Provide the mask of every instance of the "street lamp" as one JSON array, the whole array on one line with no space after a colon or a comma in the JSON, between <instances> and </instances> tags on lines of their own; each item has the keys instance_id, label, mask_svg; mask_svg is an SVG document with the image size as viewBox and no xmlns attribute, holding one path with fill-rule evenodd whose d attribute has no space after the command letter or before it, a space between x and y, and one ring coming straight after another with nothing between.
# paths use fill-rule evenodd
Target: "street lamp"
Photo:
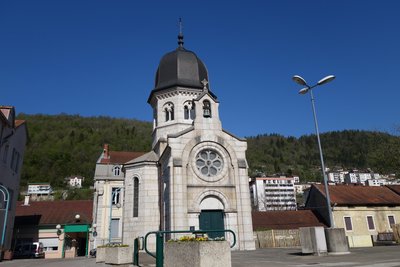
<instances>
[{"instance_id":1,"label":"street lamp","mask_svg":"<svg viewBox=\"0 0 400 267\"><path fill-rule=\"evenodd\" d=\"M315 126L318 143L321 163L323 177L326 197L326 202L328 213L329 218L330 228L334 228L334 224L331 204L329 192L327 179L324 162L323 155L320 138L319 133L318 125L314 102L315 102L312 89L316 87L327 83L335 79L335 75L330 75L323 78L314 85L310 87L305 80L301 76L295 75L292 78L294 82L306 87L299 91L299 94L305 94L308 92L310 92L312 106Z\"/></svg>"}]
</instances>

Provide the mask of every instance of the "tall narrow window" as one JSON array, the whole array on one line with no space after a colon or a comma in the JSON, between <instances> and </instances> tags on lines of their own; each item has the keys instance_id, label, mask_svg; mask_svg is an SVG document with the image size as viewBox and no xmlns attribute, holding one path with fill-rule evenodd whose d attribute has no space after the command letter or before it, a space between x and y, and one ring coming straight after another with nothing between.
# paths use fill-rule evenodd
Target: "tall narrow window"
<instances>
[{"instance_id":1,"label":"tall narrow window","mask_svg":"<svg viewBox=\"0 0 400 267\"><path fill-rule=\"evenodd\" d=\"M209 101L207 100L206 99L203 103L203 116L206 117L211 117L211 105Z\"/></svg>"},{"instance_id":2,"label":"tall narrow window","mask_svg":"<svg viewBox=\"0 0 400 267\"><path fill-rule=\"evenodd\" d=\"M392 225L396 224L396 223L394 215L388 215L388 220L390 228L392 228Z\"/></svg>"},{"instance_id":3,"label":"tall narrow window","mask_svg":"<svg viewBox=\"0 0 400 267\"><path fill-rule=\"evenodd\" d=\"M165 113L165 121L175 120L174 119L174 106L173 104L169 102L164 105L163 109Z\"/></svg>"},{"instance_id":4,"label":"tall narrow window","mask_svg":"<svg viewBox=\"0 0 400 267\"><path fill-rule=\"evenodd\" d=\"M345 218L344 216L345 227L346 231L351 231L353 230L351 217L346 216Z\"/></svg>"},{"instance_id":5,"label":"tall narrow window","mask_svg":"<svg viewBox=\"0 0 400 267\"><path fill-rule=\"evenodd\" d=\"M367 225L369 230L375 230L374 219L373 221L373 216L367 216Z\"/></svg>"},{"instance_id":6,"label":"tall narrow window","mask_svg":"<svg viewBox=\"0 0 400 267\"><path fill-rule=\"evenodd\" d=\"M121 188L113 187L112 190L112 205L115 205L120 204L120 198Z\"/></svg>"},{"instance_id":7,"label":"tall narrow window","mask_svg":"<svg viewBox=\"0 0 400 267\"><path fill-rule=\"evenodd\" d=\"M194 103L191 101L188 101L184 102L184 118L185 120L189 120L189 119L193 120L195 117Z\"/></svg>"},{"instance_id":8,"label":"tall narrow window","mask_svg":"<svg viewBox=\"0 0 400 267\"><path fill-rule=\"evenodd\" d=\"M110 231L111 238L119 238L119 229L120 219L111 219L111 228L110 226L111 233Z\"/></svg>"},{"instance_id":9,"label":"tall narrow window","mask_svg":"<svg viewBox=\"0 0 400 267\"><path fill-rule=\"evenodd\" d=\"M187 120L189 119L189 110L188 106L185 105L184 108L184 119Z\"/></svg>"},{"instance_id":10,"label":"tall narrow window","mask_svg":"<svg viewBox=\"0 0 400 267\"><path fill-rule=\"evenodd\" d=\"M133 217L138 217L139 198L139 180L136 176L134 179L133 188Z\"/></svg>"},{"instance_id":11,"label":"tall narrow window","mask_svg":"<svg viewBox=\"0 0 400 267\"><path fill-rule=\"evenodd\" d=\"M170 119L170 114L167 108L165 108L164 112L165 110L165 121L169 121Z\"/></svg>"}]
</instances>

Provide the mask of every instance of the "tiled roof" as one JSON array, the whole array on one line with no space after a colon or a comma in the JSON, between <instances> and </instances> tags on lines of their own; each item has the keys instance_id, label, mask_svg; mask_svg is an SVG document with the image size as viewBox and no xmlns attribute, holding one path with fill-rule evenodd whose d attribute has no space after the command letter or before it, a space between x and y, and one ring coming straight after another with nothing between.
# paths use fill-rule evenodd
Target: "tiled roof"
<instances>
[{"instance_id":1,"label":"tiled roof","mask_svg":"<svg viewBox=\"0 0 400 267\"><path fill-rule=\"evenodd\" d=\"M100 161L100 163L101 163L122 164L141 156L147 152L135 152L115 151L109 151L110 159L106 159L102 158Z\"/></svg>"},{"instance_id":2,"label":"tiled roof","mask_svg":"<svg viewBox=\"0 0 400 267\"><path fill-rule=\"evenodd\" d=\"M387 187L399 195L400 195L400 185L388 185L385 187Z\"/></svg>"},{"instance_id":3,"label":"tiled roof","mask_svg":"<svg viewBox=\"0 0 400 267\"><path fill-rule=\"evenodd\" d=\"M297 229L300 227L304 227L321 226L325 227L326 225L321 222L311 210L300 210L296 211L276 211L256 212L252 212L253 230L262 229Z\"/></svg>"},{"instance_id":4,"label":"tiled roof","mask_svg":"<svg viewBox=\"0 0 400 267\"><path fill-rule=\"evenodd\" d=\"M400 205L400 196L388 188L384 186L373 186L351 185L333 185L328 187L331 200L331 203L335 203L338 205ZM323 185L312 185L316 188L325 196L325 191Z\"/></svg>"},{"instance_id":5,"label":"tiled roof","mask_svg":"<svg viewBox=\"0 0 400 267\"><path fill-rule=\"evenodd\" d=\"M19 127L21 125L25 123L25 120L15 120L15 127Z\"/></svg>"},{"instance_id":6,"label":"tiled roof","mask_svg":"<svg viewBox=\"0 0 400 267\"><path fill-rule=\"evenodd\" d=\"M23 201L18 201L16 209L16 221L18 221L18 217L24 217L26 218L35 216L36 217L40 217L39 221L39 225L64 224L71 224L76 223L75 217L76 213L80 215L80 223L92 223L93 200L71 200L69 201L31 201L29 205L25 206Z\"/></svg>"},{"instance_id":7,"label":"tiled roof","mask_svg":"<svg viewBox=\"0 0 400 267\"><path fill-rule=\"evenodd\" d=\"M141 156L127 162L125 163L128 164L142 162L156 162L158 161L158 157L156 153L153 151L151 151Z\"/></svg>"}]
</instances>

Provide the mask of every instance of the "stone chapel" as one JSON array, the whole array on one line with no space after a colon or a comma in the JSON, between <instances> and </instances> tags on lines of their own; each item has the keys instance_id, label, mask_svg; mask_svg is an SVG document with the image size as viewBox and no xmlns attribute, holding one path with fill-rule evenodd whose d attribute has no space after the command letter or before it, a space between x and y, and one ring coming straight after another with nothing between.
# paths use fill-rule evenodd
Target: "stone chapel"
<instances>
[{"instance_id":1,"label":"stone chapel","mask_svg":"<svg viewBox=\"0 0 400 267\"><path fill-rule=\"evenodd\" d=\"M236 233L237 243L234 249L245 250L255 249L253 235L247 161L246 156L247 144L245 140L237 137L223 129L219 116L219 101L210 86L207 68L195 53L184 48L183 35L179 33L177 49L163 56L157 68L154 87L150 93L148 101L153 110L152 151L121 163L123 198L121 212L121 242L133 246L134 237L143 236L150 231L165 230L187 230L191 227L197 230L230 229ZM94 219L99 229L103 227L104 232L111 231L112 218L108 217L107 200L102 205L99 197L95 214L103 213ZM96 192L111 194L111 189L107 189L107 179L95 177ZM150 248L155 245L154 240L149 243ZM111 217L113 207L109 207ZM226 233L226 239L232 238ZM104 157L104 152L98 162ZM171 235L173 239L179 236Z\"/></svg>"}]
</instances>

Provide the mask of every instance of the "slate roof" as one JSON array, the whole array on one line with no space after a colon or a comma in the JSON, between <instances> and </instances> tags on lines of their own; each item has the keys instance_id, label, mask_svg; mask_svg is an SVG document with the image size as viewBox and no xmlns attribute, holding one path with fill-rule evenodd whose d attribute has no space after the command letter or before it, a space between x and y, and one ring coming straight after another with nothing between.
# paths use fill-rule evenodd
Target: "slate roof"
<instances>
[{"instance_id":1,"label":"slate roof","mask_svg":"<svg viewBox=\"0 0 400 267\"><path fill-rule=\"evenodd\" d=\"M71 200L69 201L31 201L28 206L24 206L24 201L18 201L17 204L15 217L16 219L16 225L18 222L23 223L27 219L35 218L39 225L71 224L76 223L75 217L76 213L80 215L80 223L86 223L91 224L92 220L93 200Z\"/></svg>"},{"instance_id":2,"label":"slate roof","mask_svg":"<svg viewBox=\"0 0 400 267\"><path fill-rule=\"evenodd\" d=\"M122 164L132 160L141 156L145 154L147 152L134 152L116 151L109 151L110 158L108 159L101 158L100 163L101 163Z\"/></svg>"},{"instance_id":3,"label":"slate roof","mask_svg":"<svg viewBox=\"0 0 400 267\"><path fill-rule=\"evenodd\" d=\"M256 212L252 212L253 230L262 229L297 229L300 227L306 227L319 226L326 227L326 225L321 221L318 218L311 210L299 210L297 211L276 211Z\"/></svg>"},{"instance_id":4,"label":"slate roof","mask_svg":"<svg viewBox=\"0 0 400 267\"><path fill-rule=\"evenodd\" d=\"M400 205L400 195L396 194L395 192L384 186L373 186L351 185L333 185L328 187L332 205L334 202L338 205ZM323 196L325 196L325 191L323 185L315 185L314 183L313 187L320 191Z\"/></svg>"}]
</instances>

